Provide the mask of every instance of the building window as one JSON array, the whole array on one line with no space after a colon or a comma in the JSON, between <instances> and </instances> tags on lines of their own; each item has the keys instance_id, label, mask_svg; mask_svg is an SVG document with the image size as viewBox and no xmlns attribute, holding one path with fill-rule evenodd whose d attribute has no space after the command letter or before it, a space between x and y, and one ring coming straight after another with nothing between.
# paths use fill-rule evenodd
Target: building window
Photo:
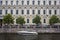
<instances>
[{"instance_id":1,"label":"building window","mask_svg":"<svg viewBox=\"0 0 60 40\"><path fill-rule=\"evenodd\" d=\"M13 1L11 1L11 5L13 5Z\"/></svg>"},{"instance_id":2,"label":"building window","mask_svg":"<svg viewBox=\"0 0 60 40\"><path fill-rule=\"evenodd\" d=\"M6 1L6 5L8 5L8 1Z\"/></svg>"},{"instance_id":3,"label":"building window","mask_svg":"<svg viewBox=\"0 0 60 40\"><path fill-rule=\"evenodd\" d=\"M44 23L46 23L46 19L44 19Z\"/></svg>"},{"instance_id":4,"label":"building window","mask_svg":"<svg viewBox=\"0 0 60 40\"><path fill-rule=\"evenodd\" d=\"M24 14L24 10L20 11L23 13L21 14Z\"/></svg>"},{"instance_id":5,"label":"building window","mask_svg":"<svg viewBox=\"0 0 60 40\"><path fill-rule=\"evenodd\" d=\"M18 14L18 10L16 10L16 14Z\"/></svg>"},{"instance_id":6,"label":"building window","mask_svg":"<svg viewBox=\"0 0 60 40\"><path fill-rule=\"evenodd\" d=\"M54 10L54 13L57 14L57 10Z\"/></svg>"},{"instance_id":7,"label":"building window","mask_svg":"<svg viewBox=\"0 0 60 40\"><path fill-rule=\"evenodd\" d=\"M56 1L54 1L54 5L56 5Z\"/></svg>"},{"instance_id":8,"label":"building window","mask_svg":"<svg viewBox=\"0 0 60 40\"><path fill-rule=\"evenodd\" d=\"M8 10L5 10L5 14L9 13L8 12Z\"/></svg>"},{"instance_id":9,"label":"building window","mask_svg":"<svg viewBox=\"0 0 60 40\"><path fill-rule=\"evenodd\" d=\"M45 5L45 1L43 1L43 5Z\"/></svg>"},{"instance_id":10,"label":"building window","mask_svg":"<svg viewBox=\"0 0 60 40\"><path fill-rule=\"evenodd\" d=\"M51 5L51 1L49 1L49 5Z\"/></svg>"},{"instance_id":11,"label":"building window","mask_svg":"<svg viewBox=\"0 0 60 40\"><path fill-rule=\"evenodd\" d=\"M32 3L34 6L35 1L33 0Z\"/></svg>"},{"instance_id":12,"label":"building window","mask_svg":"<svg viewBox=\"0 0 60 40\"><path fill-rule=\"evenodd\" d=\"M32 14L35 14L35 10L32 10Z\"/></svg>"},{"instance_id":13,"label":"building window","mask_svg":"<svg viewBox=\"0 0 60 40\"><path fill-rule=\"evenodd\" d=\"M29 10L27 10L27 14L29 14Z\"/></svg>"},{"instance_id":14,"label":"building window","mask_svg":"<svg viewBox=\"0 0 60 40\"><path fill-rule=\"evenodd\" d=\"M40 5L40 1L38 1L38 5Z\"/></svg>"},{"instance_id":15,"label":"building window","mask_svg":"<svg viewBox=\"0 0 60 40\"><path fill-rule=\"evenodd\" d=\"M27 5L29 5L29 1L27 1Z\"/></svg>"},{"instance_id":16,"label":"building window","mask_svg":"<svg viewBox=\"0 0 60 40\"><path fill-rule=\"evenodd\" d=\"M22 6L24 3L24 1L22 1Z\"/></svg>"},{"instance_id":17,"label":"building window","mask_svg":"<svg viewBox=\"0 0 60 40\"><path fill-rule=\"evenodd\" d=\"M0 14L2 14L2 10L0 10Z\"/></svg>"},{"instance_id":18,"label":"building window","mask_svg":"<svg viewBox=\"0 0 60 40\"><path fill-rule=\"evenodd\" d=\"M46 12L47 11L43 10L43 13L46 14Z\"/></svg>"},{"instance_id":19,"label":"building window","mask_svg":"<svg viewBox=\"0 0 60 40\"><path fill-rule=\"evenodd\" d=\"M16 5L18 5L18 1L16 1Z\"/></svg>"},{"instance_id":20,"label":"building window","mask_svg":"<svg viewBox=\"0 0 60 40\"><path fill-rule=\"evenodd\" d=\"M49 14L51 14L51 10L49 10Z\"/></svg>"},{"instance_id":21,"label":"building window","mask_svg":"<svg viewBox=\"0 0 60 40\"><path fill-rule=\"evenodd\" d=\"M0 1L0 5L2 5L2 1Z\"/></svg>"},{"instance_id":22,"label":"building window","mask_svg":"<svg viewBox=\"0 0 60 40\"><path fill-rule=\"evenodd\" d=\"M38 14L40 14L40 10L38 10Z\"/></svg>"},{"instance_id":23,"label":"building window","mask_svg":"<svg viewBox=\"0 0 60 40\"><path fill-rule=\"evenodd\" d=\"M11 10L11 14L13 14L13 10Z\"/></svg>"},{"instance_id":24,"label":"building window","mask_svg":"<svg viewBox=\"0 0 60 40\"><path fill-rule=\"evenodd\" d=\"M27 19L27 23L29 23L29 19Z\"/></svg>"}]
</instances>

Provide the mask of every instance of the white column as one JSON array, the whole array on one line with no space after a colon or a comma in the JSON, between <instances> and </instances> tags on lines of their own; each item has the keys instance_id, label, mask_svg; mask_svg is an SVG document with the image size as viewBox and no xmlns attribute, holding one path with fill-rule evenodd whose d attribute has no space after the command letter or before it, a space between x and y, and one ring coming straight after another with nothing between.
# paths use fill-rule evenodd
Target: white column
<instances>
[{"instance_id":1,"label":"white column","mask_svg":"<svg viewBox=\"0 0 60 40\"><path fill-rule=\"evenodd\" d=\"M21 0L19 0L19 3L17 4L22 5Z\"/></svg>"},{"instance_id":2,"label":"white column","mask_svg":"<svg viewBox=\"0 0 60 40\"><path fill-rule=\"evenodd\" d=\"M57 0L57 5L59 5L59 0Z\"/></svg>"},{"instance_id":3,"label":"white column","mask_svg":"<svg viewBox=\"0 0 60 40\"><path fill-rule=\"evenodd\" d=\"M10 9L8 9L8 13L11 13Z\"/></svg>"},{"instance_id":4,"label":"white column","mask_svg":"<svg viewBox=\"0 0 60 40\"><path fill-rule=\"evenodd\" d=\"M57 9L57 15L59 15L59 9Z\"/></svg>"},{"instance_id":5,"label":"white column","mask_svg":"<svg viewBox=\"0 0 60 40\"><path fill-rule=\"evenodd\" d=\"M32 5L32 1L34 0L30 0L30 5Z\"/></svg>"},{"instance_id":6,"label":"white column","mask_svg":"<svg viewBox=\"0 0 60 40\"><path fill-rule=\"evenodd\" d=\"M49 0L45 0L47 1L46 4L49 5Z\"/></svg>"},{"instance_id":7,"label":"white column","mask_svg":"<svg viewBox=\"0 0 60 40\"><path fill-rule=\"evenodd\" d=\"M16 17L14 20L14 24L16 24Z\"/></svg>"},{"instance_id":8,"label":"white column","mask_svg":"<svg viewBox=\"0 0 60 40\"><path fill-rule=\"evenodd\" d=\"M48 16L49 14L49 9L45 10L48 12L46 12Z\"/></svg>"},{"instance_id":9,"label":"white column","mask_svg":"<svg viewBox=\"0 0 60 40\"><path fill-rule=\"evenodd\" d=\"M30 9L30 15L32 15L32 9Z\"/></svg>"},{"instance_id":10,"label":"white column","mask_svg":"<svg viewBox=\"0 0 60 40\"><path fill-rule=\"evenodd\" d=\"M5 15L5 9L2 9L2 15Z\"/></svg>"},{"instance_id":11,"label":"white column","mask_svg":"<svg viewBox=\"0 0 60 40\"><path fill-rule=\"evenodd\" d=\"M8 0L8 5L11 5L11 0Z\"/></svg>"},{"instance_id":12,"label":"white column","mask_svg":"<svg viewBox=\"0 0 60 40\"><path fill-rule=\"evenodd\" d=\"M47 0L45 0L45 4L47 5Z\"/></svg>"},{"instance_id":13,"label":"white column","mask_svg":"<svg viewBox=\"0 0 60 40\"><path fill-rule=\"evenodd\" d=\"M51 4L54 5L54 0L51 0Z\"/></svg>"},{"instance_id":14,"label":"white column","mask_svg":"<svg viewBox=\"0 0 60 40\"><path fill-rule=\"evenodd\" d=\"M24 14L27 15L27 9L24 9Z\"/></svg>"},{"instance_id":15,"label":"white column","mask_svg":"<svg viewBox=\"0 0 60 40\"><path fill-rule=\"evenodd\" d=\"M54 15L54 9L51 9L52 15Z\"/></svg>"},{"instance_id":16,"label":"white column","mask_svg":"<svg viewBox=\"0 0 60 40\"><path fill-rule=\"evenodd\" d=\"M35 0L35 5L38 5L38 0Z\"/></svg>"},{"instance_id":17,"label":"white column","mask_svg":"<svg viewBox=\"0 0 60 40\"><path fill-rule=\"evenodd\" d=\"M40 4L43 5L43 0L41 0Z\"/></svg>"},{"instance_id":18,"label":"white column","mask_svg":"<svg viewBox=\"0 0 60 40\"><path fill-rule=\"evenodd\" d=\"M24 5L27 5L27 0L24 0Z\"/></svg>"},{"instance_id":19,"label":"white column","mask_svg":"<svg viewBox=\"0 0 60 40\"><path fill-rule=\"evenodd\" d=\"M33 9L35 10L35 15L39 14L37 13L37 9Z\"/></svg>"},{"instance_id":20,"label":"white column","mask_svg":"<svg viewBox=\"0 0 60 40\"><path fill-rule=\"evenodd\" d=\"M1 0L3 1L2 4L3 5L5 5L5 0Z\"/></svg>"},{"instance_id":21,"label":"white column","mask_svg":"<svg viewBox=\"0 0 60 40\"><path fill-rule=\"evenodd\" d=\"M43 13L43 9L41 9L41 15L45 15Z\"/></svg>"},{"instance_id":22,"label":"white column","mask_svg":"<svg viewBox=\"0 0 60 40\"><path fill-rule=\"evenodd\" d=\"M13 0L13 5L16 5L16 1L18 0Z\"/></svg>"}]
</instances>

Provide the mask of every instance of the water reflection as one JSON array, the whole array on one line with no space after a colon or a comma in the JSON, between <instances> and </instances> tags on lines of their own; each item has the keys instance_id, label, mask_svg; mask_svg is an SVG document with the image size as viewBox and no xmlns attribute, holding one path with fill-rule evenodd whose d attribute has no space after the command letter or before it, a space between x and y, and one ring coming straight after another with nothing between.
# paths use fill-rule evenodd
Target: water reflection
<instances>
[{"instance_id":1,"label":"water reflection","mask_svg":"<svg viewBox=\"0 0 60 40\"><path fill-rule=\"evenodd\" d=\"M36 39L37 35L26 35L15 33L0 33L0 40L32 40Z\"/></svg>"},{"instance_id":2,"label":"water reflection","mask_svg":"<svg viewBox=\"0 0 60 40\"><path fill-rule=\"evenodd\" d=\"M14 33L0 33L0 40L60 40L60 34L58 33L40 33L37 35L25 35Z\"/></svg>"},{"instance_id":3,"label":"water reflection","mask_svg":"<svg viewBox=\"0 0 60 40\"><path fill-rule=\"evenodd\" d=\"M39 33L38 38L38 40L60 40L60 33Z\"/></svg>"}]
</instances>

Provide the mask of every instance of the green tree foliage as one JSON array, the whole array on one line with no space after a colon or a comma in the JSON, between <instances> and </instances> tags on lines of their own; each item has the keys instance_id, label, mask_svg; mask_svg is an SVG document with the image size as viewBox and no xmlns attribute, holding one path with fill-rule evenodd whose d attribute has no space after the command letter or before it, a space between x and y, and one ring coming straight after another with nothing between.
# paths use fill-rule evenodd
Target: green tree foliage
<instances>
[{"instance_id":1,"label":"green tree foliage","mask_svg":"<svg viewBox=\"0 0 60 40\"><path fill-rule=\"evenodd\" d=\"M19 24L23 25L25 22L23 17L21 16L16 19L16 23Z\"/></svg>"},{"instance_id":2,"label":"green tree foliage","mask_svg":"<svg viewBox=\"0 0 60 40\"><path fill-rule=\"evenodd\" d=\"M3 18L3 23L7 24L14 23L14 19L11 14L6 14Z\"/></svg>"},{"instance_id":3,"label":"green tree foliage","mask_svg":"<svg viewBox=\"0 0 60 40\"><path fill-rule=\"evenodd\" d=\"M57 23L59 23L60 21L58 17L54 15L52 15L52 16L49 20L49 24L51 25Z\"/></svg>"},{"instance_id":4,"label":"green tree foliage","mask_svg":"<svg viewBox=\"0 0 60 40\"><path fill-rule=\"evenodd\" d=\"M32 22L37 24L42 22L40 21L41 19L37 14L36 17L32 20L34 21Z\"/></svg>"}]
</instances>

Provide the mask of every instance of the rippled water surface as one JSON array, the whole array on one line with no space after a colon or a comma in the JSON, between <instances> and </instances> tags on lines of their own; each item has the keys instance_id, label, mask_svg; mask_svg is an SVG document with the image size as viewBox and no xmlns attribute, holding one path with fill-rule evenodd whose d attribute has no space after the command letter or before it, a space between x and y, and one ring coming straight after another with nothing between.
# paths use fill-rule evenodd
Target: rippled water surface
<instances>
[{"instance_id":1,"label":"rippled water surface","mask_svg":"<svg viewBox=\"0 0 60 40\"><path fill-rule=\"evenodd\" d=\"M40 33L37 35L25 35L14 33L0 33L0 40L60 40L60 33Z\"/></svg>"}]
</instances>

